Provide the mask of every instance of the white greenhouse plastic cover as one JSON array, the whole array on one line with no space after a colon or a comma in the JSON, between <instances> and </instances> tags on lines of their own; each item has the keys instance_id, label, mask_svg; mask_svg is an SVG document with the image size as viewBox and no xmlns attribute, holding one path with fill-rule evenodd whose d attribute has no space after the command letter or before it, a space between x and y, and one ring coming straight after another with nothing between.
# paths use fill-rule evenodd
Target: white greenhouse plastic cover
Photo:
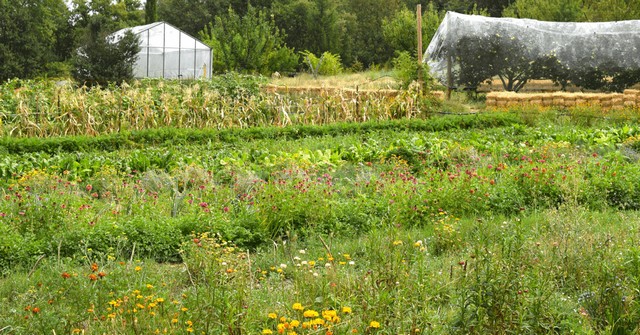
<instances>
[{"instance_id":1,"label":"white greenhouse plastic cover","mask_svg":"<svg viewBox=\"0 0 640 335\"><path fill-rule=\"evenodd\" d=\"M112 34L117 41L126 31L130 31L139 36L141 49L134 67L134 77L139 78L178 78L183 79L192 78L211 78L211 48L195 38L181 31L177 28L165 22L156 22L150 24L122 29Z\"/></svg>"},{"instance_id":2,"label":"white greenhouse plastic cover","mask_svg":"<svg viewBox=\"0 0 640 335\"><path fill-rule=\"evenodd\" d=\"M625 69L640 69L640 20L609 22L549 22L526 19L488 17L447 12L443 21L438 28L425 53L424 59L430 67L432 74L444 83L447 84L447 57L452 56L454 73L456 68L455 59L457 43L464 37L473 37L486 38L492 35L499 37L506 36L526 47L533 58L537 56L555 56L559 62L568 69L586 67L597 68L604 64L616 66ZM476 50L481 54L483 45L478 45Z\"/></svg>"}]
</instances>

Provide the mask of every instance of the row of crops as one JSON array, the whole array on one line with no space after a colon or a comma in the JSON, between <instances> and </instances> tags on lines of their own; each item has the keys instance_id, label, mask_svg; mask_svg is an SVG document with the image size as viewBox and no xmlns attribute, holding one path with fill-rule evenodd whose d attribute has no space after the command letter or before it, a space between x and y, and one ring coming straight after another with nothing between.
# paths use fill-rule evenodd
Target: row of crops
<instances>
[{"instance_id":1,"label":"row of crops","mask_svg":"<svg viewBox=\"0 0 640 335\"><path fill-rule=\"evenodd\" d=\"M369 123L379 128L361 132L302 137L298 139L270 138L176 144L170 141L146 147L64 152L22 152L4 155L0 161L0 172L4 185L4 199L0 204L4 270L40 254L78 254L82 246L106 252L105 247L119 244L124 255L137 243L136 252L165 261L178 259L178 245L193 231L224 232L225 237L243 246L255 248L274 238L281 238L291 233L306 234L311 230L349 232L367 232L383 218L418 226L426 225L441 210L460 215L512 215L524 210L550 208L571 202L593 209L613 208L640 209L640 170L636 163L640 156L640 126L623 125L600 128L561 126L532 127L516 117L496 114L470 129L456 129L479 116L456 116L425 122L449 124L441 131L397 130L398 123ZM508 125L486 126L499 120L510 120ZM115 241L124 235L129 237L126 243ZM254 136L254 132L244 131L239 136ZM314 127L320 134L329 127Z\"/></svg>"},{"instance_id":2,"label":"row of crops","mask_svg":"<svg viewBox=\"0 0 640 335\"><path fill-rule=\"evenodd\" d=\"M260 91L260 87L266 80L257 77L229 74L210 81L177 82L152 80L137 81L129 85L100 88L77 87L71 83L47 81L30 81L14 80L0 86L0 135L18 137L41 137L75 135L95 135L162 127L189 128L246 128L258 126L280 126L314 124L328 124L336 122L359 122L371 120L386 120L424 116L435 103L435 99L421 98L407 92L396 96L356 97L350 92L310 95L265 93Z\"/></svg>"}]
</instances>

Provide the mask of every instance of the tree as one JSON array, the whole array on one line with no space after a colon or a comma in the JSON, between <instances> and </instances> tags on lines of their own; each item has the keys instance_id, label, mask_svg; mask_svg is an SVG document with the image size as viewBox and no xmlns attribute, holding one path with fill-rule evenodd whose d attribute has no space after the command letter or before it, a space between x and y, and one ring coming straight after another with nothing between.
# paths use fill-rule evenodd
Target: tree
<instances>
[{"instance_id":1,"label":"tree","mask_svg":"<svg viewBox=\"0 0 640 335\"><path fill-rule=\"evenodd\" d=\"M562 22L573 22L584 20L583 5L583 0L567 0L563 1L551 0L517 0L504 10L503 15L508 17L527 18L547 21Z\"/></svg>"},{"instance_id":2,"label":"tree","mask_svg":"<svg viewBox=\"0 0 640 335\"><path fill-rule=\"evenodd\" d=\"M112 35L107 36L102 27L99 23L94 23L89 28L85 42L78 50L73 60L74 69L72 74L77 81L90 85L100 85L105 86L111 83L121 84L123 81L133 80L133 68L140 50L139 39L136 35L128 31L121 37L117 37Z\"/></svg>"},{"instance_id":3,"label":"tree","mask_svg":"<svg viewBox=\"0 0 640 335\"><path fill-rule=\"evenodd\" d=\"M402 3L398 0L348 0L349 11L355 16L355 30L349 32L353 38L353 55L360 61L366 65L385 63L393 57L394 51L390 45L386 43L381 30L383 19L391 17L396 11L403 7Z\"/></svg>"},{"instance_id":4,"label":"tree","mask_svg":"<svg viewBox=\"0 0 640 335\"><path fill-rule=\"evenodd\" d=\"M383 19L382 26L382 33L385 40L394 50L396 53L404 51L414 55L417 51L416 24L416 17L415 10L401 9L390 18ZM444 16L444 12L438 12L432 4L429 4L423 11L422 37L424 49L434 35Z\"/></svg>"},{"instance_id":5,"label":"tree","mask_svg":"<svg viewBox=\"0 0 640 335\"><path fill-rule=\"evenodd\" d=\"M543 55L536 48L524 43L517 37L506 31L498 31L487 35L471 35L462 37L454 47L452 53L455 61L459 66L459 71L457 75L457 82L470 88L476 89L479 84L496 76L500 79L506 91L519 91L530 79L547 78L554 72L558 63L557 58L553 55Z\"/></svg>"},{"instance_id":6,"label":"tree","mask_svg":"<svg viewBox=\"0 0 640 335\"><path fill-rule=\"evenodd\" d=\"M0 81L15 77L24 78L34 77L43 73L49 63L65 59L65 45L57 45L64 35L63 31L67 23L65 19L68 11L62 0L0 0Z\"/></svg>"},{"instance_id":7,"label":"tree","mask_svg":"<svg viewBox=\"0 0 640 335\"><path fill-rule=\"evenodd\" d=\"M339 1L333 0L283 0L273 3L272 12L277 26L283 30L290 33L285 36L286 45L299 50L308 50L316 54L320 54L326 51L336 54L340 54L347 49L346 45L350 40L344 33L346 29L345 13Z\"/></svg>"},{"instance_id":8,"label":"tree","mask_svg":"<svg viewBox=\"0 0 640 335\"><path fill-rule=\"evenodd\" d=\"M276 26L272 18L267 18L267 13L250 6L246 14L242 18L230 7L226 16L216 16L215 22L209 23L199 35L201 40L212 48L214 61L213 70L218 72L233 71L268 73L274 71L292 71L297 65L298 57L292 49L287 48L283 41L283 34Z\"/></svg>"},{"instance_id":9,"label":"tree","mask_svg":"<svg viewBox=\"0 0 640 335\"><path fill-rule=\"evenodd\" d=\"M157 6L157 0L146 0L145 7L145 23L147 24L152 23L158 21Z\"/></svg>"}]
</instances>

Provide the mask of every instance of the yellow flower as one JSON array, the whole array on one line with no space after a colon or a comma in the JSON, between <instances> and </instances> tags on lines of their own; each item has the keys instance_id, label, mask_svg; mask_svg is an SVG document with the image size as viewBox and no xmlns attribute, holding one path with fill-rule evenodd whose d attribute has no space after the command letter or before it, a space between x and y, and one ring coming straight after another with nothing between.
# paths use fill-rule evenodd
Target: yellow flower
<instances>
[{"instance_id":1,"label":"yellow flower","mask_svg":"<svg viewBox=\"0 0 640 335\"><path fill-rule=\"evenodd\" d=\"M277 314L275 313L268 313L268 318L272 319L276 319L277 318Z\"/></svg>"},{"instance_id":2,"label":"yellow flower","mask_svg":"<svg viewBox=\"0 0 640 335\"><path fill-rule=\"evenodd\" d=\"M304 309L302 305L300 304L302 303L294 303L292 308L295 310L300 310L300 311Z\"/></svg>"},{"instance_id":3,"label":"yellow flower","mask_svg":"<svg viewBox=\"0 0 640 335\"><path fill-rule=\"evenodd\" d=\"M186 329L187 332L192 333L194 331L193 328L189 327Z\"/></svg>"},{"instance_id":4,"label":"yellow flower","mask_svg":"<svg viewBox=\"0 0 640 335\"><path fill-rule=\"evenodd\" d=\"M171 320L171 324L172 323L174 324L178 322L178 319L175 318Z\"/></svg>"},{"instance_id":5,"label":"yellow flower","mask_svg":"<svg viewBox=\"0 0 640 335\"><path fill-rule=\"evenodd\" d=\"M148 289L152 289L155 287L151 284L147 284L146 287Z\"/></svg>"},{"instance_id":6,"label":"yellow flower","mask_svg":"<svg viewBox=\"0 0 640 335\"><path fill-rule=\"evenodd\" d=\"M269 329L264 329L263 331L262 329L262 334L264 335L268 335L273 334L273 331Z\"/></svg>"},{"instance_id":7,"label":"yellow flower","mask_svg":"<svg viewBox=\"0 0 640 335\"><path fill-rule=\"evenodd\" d=\"M371 321L369 325L370 328L380 328L380 323L376 321Z\"/></svg>"},{"instance_id":8,"label":"yellow flower","mask_svg":"<svg viewBox=\"0 0 640 335\"><path fill-rule=\"evenodd\" d=\"M296 320L292 320L290 323L291 327L294 328L298 327L300 325L300 321Z\"/></svg>"},{"instance_id":9,"label":"yellow flower","mask_svg":"<svg viewBox=\"0 0 640 335\"><path fill-rule=\"evenodd\" d=\"M309 318L315 318L319 316L318 312L317 312L313 310L308 310L303 313L303 315L304 317Z\"/></svg>"},{"instance_id":10,"label":"yellow flower","mask_svg":"<svg viewBox=\"0 0 640 335\"><path fill-rule=\"evenodd\" d=\"M337 316L337 312L334 310L325 310L321 312L324 319L329 320L329 321L333 319L333 317Z\"/></svg>"},{"instance_id":11,"label":"yellow flower","mask_svg":"<svg viewBox=\"0 0 640 335\"><path fill-rule=\"evenodd\" d=\"M403 243L403 242L399 240L395 240L394 242L393 240L393 245L396 246L402 245Z\"/></svg>"},{"instance_id":12,"label":"yellow flower","mask_svg":"<svg viewBox=\"0 0 640 335\"><path fill-rule=\"evenodd\" d=\"M133 269L136 271L141 271L142 268L139 266L137 266Z\"/></svg>"},{"instance_id":13,"label":"yellow flower","mask_svg":"<svg viewBox=\"0 0 640 335\"><path fill-rule=\"evenodd\" d=\"M352 311L351 307L344 306L346 307L342 307L342 313L347 314L353 313L352 312Z\"/></svg>"},{"instance_id":14,"label":"yellow flower","mask_svg":"<svg viewBox=\"0 0 640 335\"><path fill-rule=\"evenodd\" d=\"M310 267L314 267L316 263L315 261L309 261L308 264Z\"/></svg>"}]
</instances>

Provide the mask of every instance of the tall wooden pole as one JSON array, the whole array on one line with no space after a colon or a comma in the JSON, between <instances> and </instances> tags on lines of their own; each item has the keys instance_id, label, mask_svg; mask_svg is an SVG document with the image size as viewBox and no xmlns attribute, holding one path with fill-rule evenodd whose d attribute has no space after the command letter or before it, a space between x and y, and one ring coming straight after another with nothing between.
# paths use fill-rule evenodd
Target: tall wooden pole
<instances>
[{"instance_id":1,"label":"tall wooden pole","mask_svg":"<svg viewBox=\"0 0 640 335\"><path fill-rule=\"evenodd\" d=\"M423 61L422 56L422 21L421 8L421 4L417 4L417 10L416 14L417 18L417 47L418 69L418 81L421 92L423 87L423 77L422 68L423 70L422 61Z\"/></svg>"}]
</instances>

